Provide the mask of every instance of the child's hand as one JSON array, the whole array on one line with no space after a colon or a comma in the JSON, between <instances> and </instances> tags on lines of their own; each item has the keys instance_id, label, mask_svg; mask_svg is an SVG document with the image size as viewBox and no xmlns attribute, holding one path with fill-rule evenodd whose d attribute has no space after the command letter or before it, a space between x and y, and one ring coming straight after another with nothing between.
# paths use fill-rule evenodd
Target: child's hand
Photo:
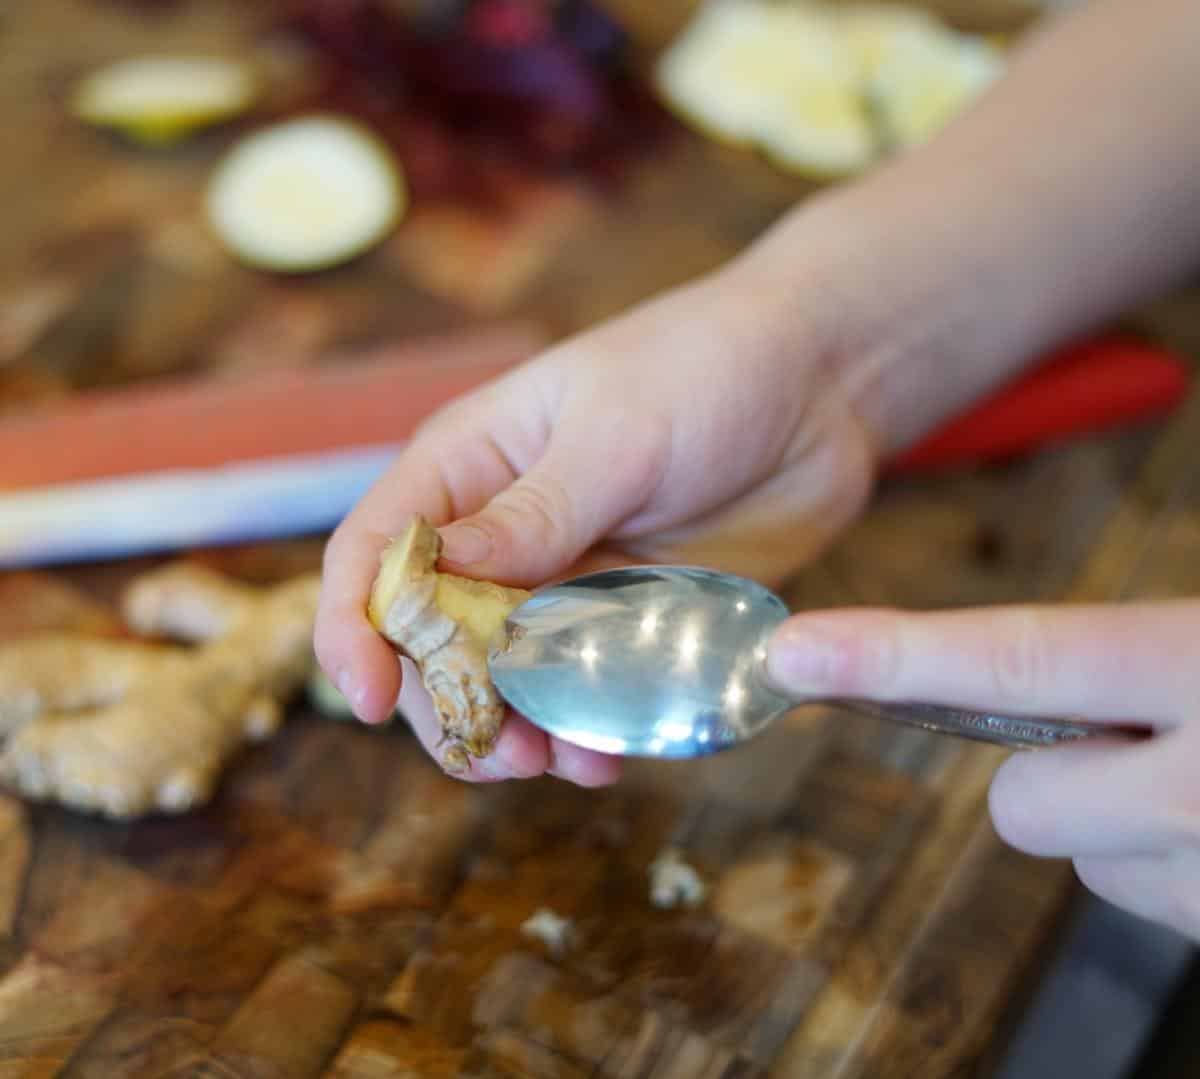
<instances>
[{"instance_id":1,"label":"child's hand","mask_svg":"<svg viewBox=\"0 0 1200 1079\"><path fill-rule=\"evenodd\" d=\"M363 719L377 722L390 712L400 691L400 666L363 614L381 545L417 512L446 528L447 553L463 574L534 586L565 573L600 544L615 545L633 557L705 562L776 582L819 552L856 513L869 493L876 457L903 447L1013 374L1035 355L1162 289L1200 254L1200 222L1193 179L1200 165L1200 130L1190 109L1200 91L1200 70L1190 36L1154 31L1195 20L1194 0L1109 0L1058 18L1015 57L1005 78L935 140L789 213L742 257L723 270L566 343L436 415L330 541L316 635L319 660ZM551 740L524 722L511 721L474 779L553 774L591 785L616 778L616 762ZM402 706L427 746L438 736L429 702L408 678ZM1006 785L1058 766L1058 756L1020 761L1004 773ZM1121 770L1161 748L1119 750ZM1080 761L1095 770L1109 757Z\"/></svg>"},{"instance_id":2,"label":"child's hand","mask_svg":"<svg viewBox=\"0 0 1200 1079\"><path fill-rule=\"evenodd\" d=\"M838 392L830 342L825 336L833 306L822 298L822 314L809 314L803 291L785 298L757 264L732 267L563 344L446 409L425 425L388 473L340 527L328 546L316 639L319 661L364 721L379 721L392 710L401 689L401 669L392 650L366 620L365 607L383 543L419 512L443 530L447 568L465 575L533 588L601 556L702 561L777 582L818 551L866 501L874 464L868 437ZM616 761L552 739L511 716L492 755L475 764L470 778L495 779L552 774L591 786L616 779ZM403 709L428 749L439 739L438 722L417 678L404 678ZM790 311L784 319L772 307L785 301Z\"/></svg>"},{"instance_id":3,"label":"child's hand","mask_svg":"<svg viewBox=\"0 0 1200 1079\"><path fill-rule=\"evenodd\" d=\"M773 679L789 693L805 696L854 696L881 701L920 700L969 707L1153 727L1156 735L1145 741L1108 740L1016 754L999 769L991 788L991 810L999 834L1012 845L1034 855L1072 858L1082 881L1098 895L1133 912L1200 939L1200 605L1200 600L1111 607L1009 608L931 614L855 611L793 616L778 632L767 659Z\"/></svg>"}]
</instances>

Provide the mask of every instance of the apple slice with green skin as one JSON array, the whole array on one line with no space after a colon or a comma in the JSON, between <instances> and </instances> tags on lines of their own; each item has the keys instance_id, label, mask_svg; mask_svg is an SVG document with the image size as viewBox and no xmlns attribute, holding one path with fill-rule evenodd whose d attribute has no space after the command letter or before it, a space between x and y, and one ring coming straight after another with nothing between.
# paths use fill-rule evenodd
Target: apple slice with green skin
<instances>
[{"instance_id":1,"label":"apple slice with green skin","mask_svg":"<svg viewBox=\"0 0 1200 1079\"><path fill-rule=\"evenodd\" d=\"M250 65L228 58L205 56L153 55L123 59L91 73L80 82L70 100L71 111L77 118L94 126L118 131L137 142L157 145L175 143L198 129L226 121L248 110L255 103L261 86Z\"/></svg>"},{"instance_id":2,"label":"apple slice with green skin","mask_svg":"<svg viewBox=\"0 0 1200 1079\"><path fill-rule=\"evenodd\" d=\"M1005 70L1005 50L989 37L954 29L929 11L916 6L866 1L842 6L837 15L860 70L864 92L883 145L889 150L903 149L927 140L965 109Z\"/></svg>"},{"instance_id":3,"label":"apple slice with green skin","mask_svg":"<svg viewBox=\"0 0 1200 1079\"><path fill-rule=\"evenodd\" d=\"M891 152L925 141L966 107L1003 71L1004 50L989 38L954 30L931 12L914 5L870 2L835 4L811 0L708 0L660 58L654 75L664 101L686 121L715 140L757 148L778 166L816 180L834 180L859 173Z\"/></svg>"},{"instance_id":4,"label":"apple slice with green skin","mask_svg":"<svg viewBox=\"0 0 1200 1079\"><path fill-rule=\"evenodd\" d=\"M403 217L408 202L403 168L382 141L357 122L334 114L318 114L282 122L247 136L231 149L208 182L207 211L211 227L230 254L249 265L278 272L295 273L319 270L351 260L377 245Z\"/></svg>"},{"instance_id":5,"label":"apple slice with green skin","mask_svg":"<svg viewBox=\"0 0 1200 1079\"><path fill-rule=\"evenodd\" d=\"M819 180L838 178L859 172L876 158L877 143L861 94L858 66L832 10L817 4L771 2L767 0L719 0L704 5L658 60L654 81L668 106L712 139L758 149L782 168Z\"/></svg>"},{"instance_id":6,"label":"apple slice with green skin","mask_svg":"<svg viewBox=\"0 0 1200 1079\"><path fill-rule=\"evenodd\" d=\"M943 36L926 39L912 38L883 58L867 84L867 95L882 138L889 150L905 149L927 141L972 104L1004 71L1004 53L995 44L981 37L948 32Z\"/></svg>"}]
</instances>

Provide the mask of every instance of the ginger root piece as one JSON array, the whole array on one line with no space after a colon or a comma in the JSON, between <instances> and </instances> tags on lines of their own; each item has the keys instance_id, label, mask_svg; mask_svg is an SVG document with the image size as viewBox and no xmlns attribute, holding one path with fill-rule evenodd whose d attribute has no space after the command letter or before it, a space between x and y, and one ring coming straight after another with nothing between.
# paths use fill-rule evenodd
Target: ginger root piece
<instances>
[{"instance_id":1,"label":"ginger root piece","mask_svg":"<svg viewBox=\"0 0 1200 1079\"><path fill-rule=\"evenodd\" d=\"M553 957L560 958L570 950L575 938L575 928L571 920L546 907L540 907L519 927L522 935L540 941L548 950Z\"/></svg>"},{"instance_id":2,"label":"ginger root piece","mask_svg":"<svg viewBox=\"0 0 1200 1079\"><path fill-rule=\"evenodd\" d=\"M0 758L0 777L26 796L123 819L154 811L180 812L204 803L211 795L223 764L243 743L268 738L281 725L284 702L304 684L312 668L311 636L320 577L307 574L273 587L258 590L199 567L180 563L146 575L135 582L124 596L124 618L136 633L165 640L116 640L66 634L39 634L0 646L0 735L9 737Z\"/></svg>"},{"instance_id":3,"label":"ginger root piece","mask_svg":"<svg viewBox=\"0 0 1200 1079\"><path fill-rule=\"evenodd\" d=\"M650 879L650 901L656 907L662 909L674 909L681 906L692 908L698 907L706 899L707 887L697 871L685 861L681 852L673 847L666 847L652 862L648 871Z\"/></svg>"},{"instance_id":4,"label":"ginger root piece","mask_svg":"<svg viewBox=\"0 0 1200 1079\"><path fill-rule=\"evenodd\" d=\"M425 519L417 515L404 533L385 547L369 601L368 615L373 625L392 644L415 663L439 715L445 742L449 743L443 754L443 766L454 775L467 771L471 757L485 757L494 747L504 716L504 702L493 685L486 662L489 644L502 627L509 613L531 596L529 592L436 571L443 544L438 533Z\"/></svg>"}]
</instances>

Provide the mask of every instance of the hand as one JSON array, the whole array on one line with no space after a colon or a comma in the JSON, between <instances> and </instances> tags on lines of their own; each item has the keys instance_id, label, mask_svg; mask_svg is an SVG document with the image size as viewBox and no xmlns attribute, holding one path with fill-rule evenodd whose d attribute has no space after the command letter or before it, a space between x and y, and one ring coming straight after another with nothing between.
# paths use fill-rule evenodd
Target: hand
<instances>
[{"instance_id":1,"label":"hand","mask_svg":"<svg viewBox=\"0 0 1200 1079\"><path fill-rule=\"evenodd\" d=\"M535 586L562 574L604 542L628 556L705 562L775 582L821 550L866 501L877 457L902 448L1055 344L1117 313L1176 278L1200 250L1200 224L1191 177L1200 158L1200 131L1188 109L1200 77L1188 36L1148 33L1145 27L1187 22L1189 0L1112 0L1063 17L1016 56L1005 79L933 142L789 213L733 265L555 348L435 416L330 541L315 640L319 660L363 720L378 721L391 712L401 691L401 667L363 614L381 545L417 511L443 526L450 566L467 575ZM546 738L526 723L510 721L494 753L471 772L478 779L550 773L589 785L615 779L616 762ZM437 740L437 722L413 678L406 678L400 703L427 747ZM1113 116L1154 115L1161 123L1113 123Z\"/></svg>"},{"instance_id":2,"label":"hand","mask_svg":"<svg viewBox=\"0 0 1200 1079\"><path fill-rule=\"evenodd\" d=\"M990 807L999 835L1012 845L1032 855L1071 858L1081 881L1100 897L1200 940L1200 601L1179 601L1123 606L1008 608L927 614L870 610L797 615L782 625L767 655L770 675L786 692L800 696L854 696L881 701L914 700L1152 727L1155 735L1144 741L1109 739L1013 755L999 769L991 786Z\"/></svg>"},{"instance_id":3,"label":"hand","mask_svg":"<svg viewBox=\"0 0 1200 1079\"><path fill-rule=\"evenodd\" d=\"M552 349L442 411L425 424L388 472L340 526L328 545L315 639L319 661L363 721L380 722L398 703L428 750L439 740L438 720L418 681L368 623L364 610L382 546L418 511L442 529L447 570L532 588L601 559L702 561L775 583L814 555L866 501L873 478L870 438L838 393L832 337L833 305L815 289L789 291L757 260L739 262ZM475 763L468 778L490 780L551 774L586 786L612 782L618 771L616 760L549 738L523 720L509 716L493 754Z\"/></svg>"}]
</instances>

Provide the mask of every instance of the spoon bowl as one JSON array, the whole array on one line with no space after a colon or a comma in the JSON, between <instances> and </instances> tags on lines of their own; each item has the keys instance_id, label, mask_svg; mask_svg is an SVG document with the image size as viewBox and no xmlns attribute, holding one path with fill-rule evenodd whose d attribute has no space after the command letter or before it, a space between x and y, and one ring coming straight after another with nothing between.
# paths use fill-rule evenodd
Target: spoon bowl
<instances>
[{"instance_id":1,"label":"spoon bowl","mask_svg":"<svg viewBox=\"0 0 1200 1079\"><path fill-rule=\"evenodd\" d=\"M504 643L489 657L493 681L509 703L536 725L569 742L611 754L659 757L691 757L715 752L746 740L796 705L773 691L759 674L770 635L789 613L784 603L770 591L745 579L689 567L631 567L590 574L541 590L509 616Z\"/></svg>"},{"instance_id":2,"label":"spoon bowl","mask_svg":"<svg viewBox=\"0 0 1200 1079\"><path fill-rule=\"evenodd\" d=\"M744 743L802 704L822 703L902 724L1017 748L1043 747L1115 731L1077 720L1000 714L917 702L881 703L847 699L799 700L786 697L768 683L764 666L769 639L790 612L780 597L750 579L689 566L634 566L583 575L539 590L510 615L488 658L495 687L512 707L539 728L570 743L613 755L684 759L706 755Z\"/></svg>"}]
</instances>

